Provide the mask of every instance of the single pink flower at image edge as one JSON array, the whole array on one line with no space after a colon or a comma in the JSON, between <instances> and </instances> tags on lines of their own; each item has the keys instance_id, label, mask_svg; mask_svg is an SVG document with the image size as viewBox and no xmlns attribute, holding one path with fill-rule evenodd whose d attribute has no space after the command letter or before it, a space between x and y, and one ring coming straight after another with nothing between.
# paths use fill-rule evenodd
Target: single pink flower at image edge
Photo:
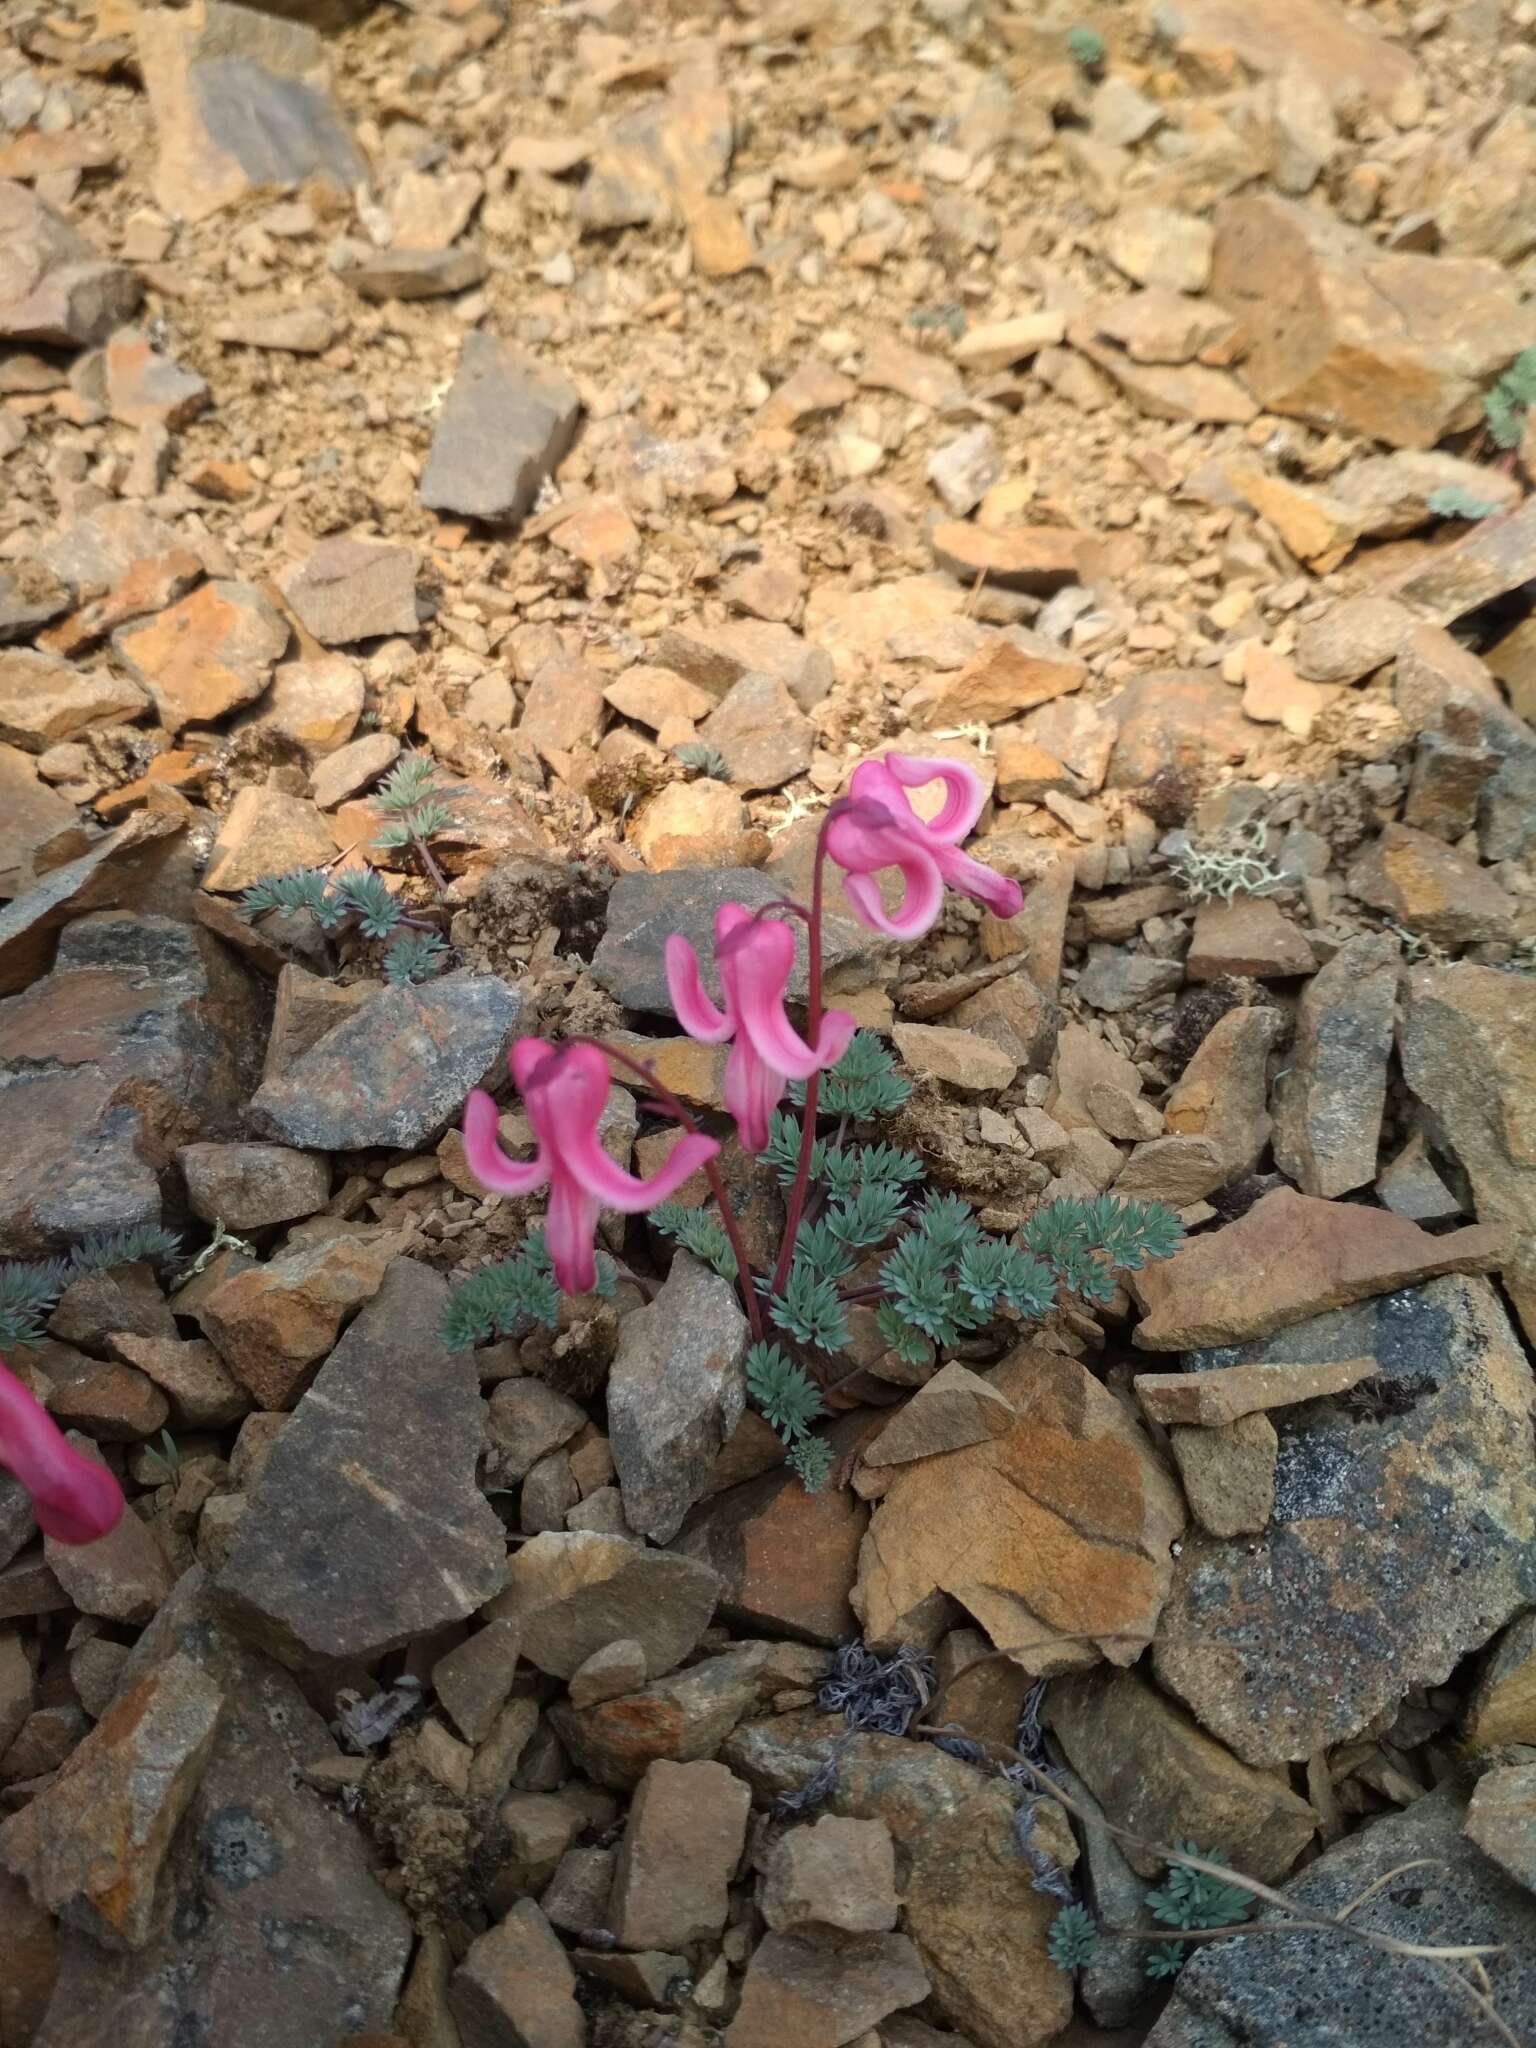
<instances>
[{"instance_id":1,"label":"single pink flower at image edge","mask_svg":"<svg viewBox=\"0 0 1536 2048\"><path fill-rule=\"evenodd\" d=\"M565 1293L584 1293L596 1283L594 1241L599 1212L605 1208L628 1214L646 1211L669 1197L720 1150L714 1140L697 1133L684 1133L666 1162L647 1180L629 1174L603 1151L596 1130L611 1086L607 1061L596 1047L579 1042L557 1045L529 1036L513 1045L508 1061L538 1144L532 1161L515 1162L502 1150L497 1133L498 1109L491 1095L474 1089L465 1104L463 1127L466 1160L471 1172L489 1191L523 1197L549 1185L546 1241L558 1284Z\"/></svg>"},{"instance_id":2,"label":"single pink flower at image edge","mask_svg":"<svg viewBox=\"0 0 1536 2048\"><path fill-rule=\"evenodd\" d=\"M703 989L695 948L678 933L667 937L664 952L667 980L675 1015L694 1040L712 1044L732 1041L724 1082L725 1105L736 1121L741 1144L749 1153L761 1152L769 1141L769 1120L790 1079L803 1081L841 1059L855 1030L854 1018L840 1010L823 1015L814 1045L796 1033L785 1012L785 997L795 955L794 931L778 918L756 917L739 903L726 903L717 910L715 922L715 960L724 1008L718 1010Z\"/></svg>"},{"instance_id":3,"label":"single pink flower at image edge","mask_svg":"<svg viewBox=\"0 0 1536 2048\"><path fill-rule=\"evenodd\" d=\"M857 916L868 926L895 938L921 937L938 918L946 885L974 898L998 918L1012 918L1023 906L1021 886L962 852L959 844L973 828L987 796L980 777L965 763L938 757L913 757L893 753L859 764L850 779L849 796L829 812L824 842L831 859L845 871L844 891ZM907 791L939 779L945 785L945 802L934 818L925 822L912 807ZM902 902L893 913L886 910L874 875L886 868L897 868L906 884Z\"/></svg>"},{"instance_id":4,"label":"single pink flower at image edge","mask_svg":"<svg viewBox=\"0 0 1536 2048\"><path fill-rule=\"evenodd\" d=\"M0 1362L0 1466L9 1469L31 1497L35 1519L45 1535L68 1545L84 1545L98 1540L114 1529L124 1510L124 1499L117 1481L107 1469L71 1446L39 1403L14 1374Z\"/></svg>"}]
</instances>

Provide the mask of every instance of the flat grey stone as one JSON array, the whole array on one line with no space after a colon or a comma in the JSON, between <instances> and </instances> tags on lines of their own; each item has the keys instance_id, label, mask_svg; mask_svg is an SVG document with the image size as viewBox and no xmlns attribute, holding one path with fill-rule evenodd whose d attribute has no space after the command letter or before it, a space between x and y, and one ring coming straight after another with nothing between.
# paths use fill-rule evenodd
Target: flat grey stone
<instances>
[{"instance_id":1,"label":"flat grey stone","mask_svg":"<svg viewBox=\"0 0 1536 2048\"><path fill-rule=\"evenodd\" d=\"M571 445L580 411L580 396L568 378L490 334L477 332L466 337L453 382L439 415L420 489L421 503L430 509L490 520L519 520L530 510L542 484Z\"/></svg>"}]
</instances>

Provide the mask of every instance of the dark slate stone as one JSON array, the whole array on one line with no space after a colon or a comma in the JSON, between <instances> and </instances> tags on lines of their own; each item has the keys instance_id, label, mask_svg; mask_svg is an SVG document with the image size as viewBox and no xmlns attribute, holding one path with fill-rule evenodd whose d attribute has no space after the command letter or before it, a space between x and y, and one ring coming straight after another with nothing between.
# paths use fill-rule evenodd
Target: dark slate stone
<instances>
[{"instance_id":1,"label":"dark slate stone","mask_svg":"<svg viewBox=\"0 0 1536 2048\"><path fill-rule=\"evenodd\" d=\"M219 1595L254 1638L288 1662L371 1659L474 1612L502 1588L506 1549L502 1523L475 1483L486 1418L473 1360L446 1352L437 1334L448 1290L440 1274L403 1257L392 1264L378 1293L351 1325L279 1436L216 1582Z\"/></svg>"},{"instance_id":2,"label":"dark slate stone","mask_svg":"<svg viewBox=\"0 0 1536 2048\"><path fill-rule=\"evenodd\" d=\"M478 519L520 520L532 506L542 484L571 445L580 411L580 395L565 376L490 334L475 331L465 339L454 379L440 412L419 490L424 506Z\"/></svg>"},{"instance_id":3,"label":"dark slate stone","mask_svg":"<svg viewBox=\"0 0 1536 2048\"><path fill-rule=\"evenodd\" d=\"M671 1015L662 952L665 938L676 931L689 940L698 955L705 985L718 1001L719 989L713 966L714 913L723 902L735 901L753 911L785 896L784 882L749 868L675 870L621 875L609 896L607 928L592 960L593 975L627 1009ZM827 971L869 961L873 980L875 963L890 952L887 943L849 918L829 913L824 920L824 966ZM806 993L806 944L803 925L796 919L797 956L788 991L801 998Z\"/></svg>"},{"instance_id":4,"label":"dark slate stone","mask_svg":"<svg viewBox=\"0 0 1536 2048\"><path fill-rule=\"evenodd\" d=\"M251 1101L251 1122L259 1132L305 1149L355 1150L376 1147L414 1149L457 1117L467 1093L493 1073L510 1042L521 1007L521 996L501 979L460 970L418 987L387 987L346 1017L280 1075L262 1085Z\"/></svg>"},{"instance_id":5,"label":"dark slate stone","mask_svg":"<svg viewBox=\"0 0 1536 2048\"><path fill-rule=\"evenodd\" d=\"M1372 1356L1379 1373L1348 1396L1274 1411L1279 1446L1272 1522L1262 1535L1222 1540L1195 1529L1185 1539L1154 1646L1157 1677L1246 1762L1266 1767L1303 1758L1357 1735L1415 1685L1441 1685L1460 1660L1536 1599L1536 1489L1531 1485L1533 1373L1494 1286L1485 1278L1452 1276L1333 1312L1248 1344L1185 1354L1194 1371L1247 1363L1313 1363Z\"/></svg>"},{"instance_id":6,"label":"dark slate stone","mask_svg":"<svg viewBox=\"0 0 1536 2048\"><path fill-rule=\"evenodd\" d=\"M199 54L190 70L198 117L210 140L234 158L253 186L293 186L318 173L328 174L346 188L367 178L367 170L338 114L321 91L297 76L286 76L248 54L218 53L210 36L208 54ZM269 39L275 62L290 54L274 33ZM297 66L302 50L295 43L291 58Z\"/></svg>"},{"instance_id":7,"label":"dark slate stone","mask_svg":"<svg viewBox=\"0 0 1536 2048\"><path fill-rule=\"evenodd\" d=\"M1283 1937L1239 1939L1197 1949L1178 1979L1173 2000L1147 2039L1146 2048L1402 2048L1402 2043L1477 2045L1497 2038L1464 1993L1447 1984L1445 1973L1328 1932L1300 1931ZM1498 2012L1515 2037L1527 2041L1536 2029L1536 1897L1510 1880L1460 1832L1466 1802L1447 1785L1340 1842L1283 1890L1299 1910L1338 1915L1385 1875L1411 1864L1351 1916L1361 1929L1420 1944L1501 1944L1506 1953L1488 1960L1489 1983Z\"/></svg>"},{"instance_id":8,"label":"dark slate stone","mask_svg":"<svg viewBox=\"0 0 1536 2048\"><path fill-rule=\"evenodd\" d=\"M198 1568L184 1577L131 1654L119 1684L123 1692L172 1654L190 1657L226 1695L225 1714L204 1774L175 1838L158 1890L150 1940L137 1952L110 1954L85 1934L62 1930L57 1988L32 2048L316 2048L389 2028L412 1943L411 1923L374 1876L365 1835L335 1802L302 1782L303 1771L338 1757L337 1745L292 1678L238 1642L214 1611Z\"/></svg>"},{"instance_id":9,"label":"dark slate stone","mask_svg":"<svg viewBox=\"0 0 1536 2048\"><path fill-rule=\"evenodd\" d=\"M171 1190L175 1146L198 1138L233 1136L260 1062L259 1003L246 972L205 932L167 917L104 913L76 920L61 937L54 972L0 1004L0 1254L29 1256L57 1249L89 1232L160 1222L163 1173Z\"/></svg>"}]
</instances>

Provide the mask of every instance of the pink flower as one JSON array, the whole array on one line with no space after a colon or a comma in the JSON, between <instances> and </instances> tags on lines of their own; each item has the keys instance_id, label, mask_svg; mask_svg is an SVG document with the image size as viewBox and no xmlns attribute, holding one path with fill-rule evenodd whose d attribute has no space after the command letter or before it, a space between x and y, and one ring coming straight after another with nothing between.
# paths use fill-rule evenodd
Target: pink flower
<instances>
[{"instance_id":1,"label":"pink flower","mask_svg":"<svg viewBox=\"0 0 1536 2048\"><path fill-rule=\"evenodd\" d=\"M87 1545L109 1534L125 1510L123 1495L111 1472L70 1445L36 1399L4 1365L0 1363L0 1466L8 1467L31 1497L36 1521L45 1534L64 1544Z\"/></svg>"},{"instance_id":2,"label":"pink flower","mask_svg":"<svg viewBox=\"0 0 1536 2048\"><path fill-rule=\"evenodd\" d=\"M836 1009L823 1015L816 1045L810 1045L791 1027L785 1012L785 993L795 954L794 935L786 923L768 917L757 919L741 904L725 903L716 911L715 957L725 1008L718 1011L703 990L695 950L681 935L671 934L664 947L667 981L675 1013L689 1035L707 1044L733 1040L725 1074L724 1095L745 1150L759 1153L768 1143L770 1114L782 1098L788 1078L803 1080L841 1060L855 1029L854 1019Z\"/></svg>"},{"instance_id":3,"label":"pink flower","mask_svg":"<svg viewBox=\"0 0 1536 2048\"><path fill-rule=\"evenodd\" d=\"M870 927L897 938L915 938L928 931L940 912L944 884L976 899L999 918L1013 917L1024 902L1020 886L959 851L959 843L974 826L986 797L980 778L961 761L894 754L859 764L850 781L850 795L829 812L825 842L827 852L845 871L844 891L859 918ZM937 780L944 782L947 799L937 815L925 823L913 809L905 791ZM895 913L886 913L874 875L888 866L900 870L906 884L902 903Z\"/></svg>"},{"instance_id":4,"label":"pink flower","mask_svg":"<svg viewBox=\"0 0 1536 2048\"><path fill-rule=\"evenodd\" d=\"M637 1178L615 1164L602 1149L595 1132L609 1093L608 1062L594 1046L578 1043L555 1046L532 1036L516 1041L508 1059L538 1143L535 1158L525 1164L508 1159L498 1143L496 1104L485 1090L473 1090L466 1101L463 1126L466 1159L472 1173L488 1190L522 1197L550 1185L546 1238L557 1283L566 1293L582 1293L596 1284L594 1237L601 1208L639 1214L667 1198L720 1149L714 1140L697 1133L685 1133L661 1168L648 1179Z\"/></svg>"}]
</instances>

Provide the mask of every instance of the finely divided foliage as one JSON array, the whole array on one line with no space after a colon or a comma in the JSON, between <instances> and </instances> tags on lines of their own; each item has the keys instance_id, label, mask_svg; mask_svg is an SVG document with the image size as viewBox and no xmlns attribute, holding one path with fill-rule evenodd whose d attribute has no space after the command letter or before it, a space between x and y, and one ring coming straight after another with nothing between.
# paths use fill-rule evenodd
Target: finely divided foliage
<instances>
[{"instance_id":1,"label":"finely divided foliage","mask_svg":"<svg viewBox=\"0 0 1536 2048\"><path fill-rule=\"evenodd\" d=\"M6 1262L0 1265L0 1350L15 1346L34 1348L45 1340L47 1319L70 1284L86 1274L137 1261L162 1262L173 1258L180 1247L180 1237L156 1225L88 1236L64 1255L39 1262Z\"/></svg>"},{"instance_id":2,"label":"finely divided foliage","mask_svg":"<svg viewBox=\"0 0 1536 2048\"><path fill-rule=\"evenodd\" d=\"M828 858L846 870L845 891L856 916L889 937L920 937L938 915L946 885L1011 918L1023 904L1019 886L960 851L983 805L980 779L959 763L891 755L856 768L848 796L829 807L818 841L809 928L807 1032L799 1032L784 1007L796 957L785 903L755 914L728 902L715 914L715 968L724 1008L708 997L694 947L675 933L664 946L672 1009L692 1038L731 1046L723 1092L744 1150L761 1155L787 1196L781 1246L772 1274L752 1272L711 1139L652 1071L628 1053L579 1040L560 1047L524 1038L510 1056L540 1148L533 1162L512 1162L499 1150L495 1101L477 1090L465 1107L466 1158L483 1185L521 1198L549 1184L553 1271L542 1246L474 1275L452 1297L444 1337L456 1349L554 1321L557 1284L587 1286L593 1233L601 1207L649 1213L655 1226L739 1289L752 1334L745 1369L749 1396L784 1441L789 1461L811 1491L828 1478L834 1451L811 1427L828 1409L824 1396L861 1369L850 1357L852 1312L873 1318L876 1335L897 1358L917 1370L935 1365L937 1351L982 1332L1001 1350L1018 1326L1045 1318L1064 1294L1098 1304L1113 1298L1115 1274L1173 1253L1183 1229L1169 1209L1107 1196L1050 1202L1012 1240L985 1232L962 1197L932 1189L917 1199L926 1171L917 1155L867 1136L867 1127L899 1110L912 1092L881 1038L821 1003L822 871ZM613 1065L634 1068L685 1132L660 1177L641 1183L597 1156L596 1125ZM702 1168L713 1205L689 1206L666 1198ZM925 821L910 805L907 790L941 782L943 807ZM873 878L894 867L904 890L894 909ZM798 1118L777 1107L786 1095L801 1108Z\"/></svg>"}]
</instances>

